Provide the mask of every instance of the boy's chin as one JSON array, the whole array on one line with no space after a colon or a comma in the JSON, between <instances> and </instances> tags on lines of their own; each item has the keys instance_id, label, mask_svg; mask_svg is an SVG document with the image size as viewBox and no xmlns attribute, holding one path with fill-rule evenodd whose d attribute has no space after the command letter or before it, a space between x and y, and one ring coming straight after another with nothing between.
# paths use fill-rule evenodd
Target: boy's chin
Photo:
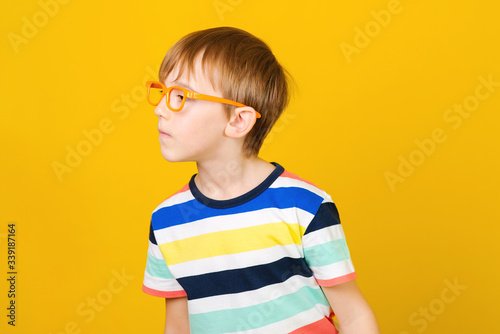
<instances>
[{"instance_id":1,"label":"boy's chin","mask_svg":"<svg viewBox=\"0 0 500 334\"><path fill-rule=\"evenodd\" d=\"M163 155L163 156L166 161L174 163L175 162L182 162L186 160L183 160L177 157L175 157L168 155Z\"/></svg>"},{"instance_id":2,"label":"boy's chin","mask_svg":"<svg viewBox=\"0 0 500 334\"><path fill-rule=\"evenodd\" d=\"M167 152L162 149L161 152L161 153L165 160L166 160L169 162L183 162L192 161L183 156L178 155L171 152Z\"/></svg>"}]
</instances>

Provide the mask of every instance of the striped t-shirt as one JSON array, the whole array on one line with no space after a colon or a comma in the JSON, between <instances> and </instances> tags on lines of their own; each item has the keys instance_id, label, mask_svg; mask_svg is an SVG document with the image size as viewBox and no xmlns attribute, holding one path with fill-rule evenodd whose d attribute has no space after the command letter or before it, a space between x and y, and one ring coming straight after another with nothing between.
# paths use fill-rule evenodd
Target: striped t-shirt
<instances>
[{"instance_id":1,"label":"striped t-shirt","mask_svg":"<svg viewBox=\"0 0 500 334\"><path fill-rule=\"evenodd\" d=\"M147 261L142 290L148 294L167 298L187 296L190 327L192 333L263 333L268 334L295 333L338 333L331 320L331 308L320 286L331 286L351 280L356 276L336 207L327 193L308 182L287 171L276 162L275 169L260 185L243 195L229 200L215 200L207 198L196 187L193 176L188 184L157 207L152 214Z\"/></svg>"}]
</instances>

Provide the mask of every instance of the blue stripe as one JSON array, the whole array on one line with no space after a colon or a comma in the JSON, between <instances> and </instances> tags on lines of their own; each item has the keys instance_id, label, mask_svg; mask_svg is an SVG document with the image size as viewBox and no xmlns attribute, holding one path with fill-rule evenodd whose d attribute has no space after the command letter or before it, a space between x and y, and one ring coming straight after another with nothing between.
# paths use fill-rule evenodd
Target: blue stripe
<instances>
[{"instance_id":1,"label":"blue stripe","mask_svg":"<svg viewBox=\"0 0 500 334\"><path fill-rule=\"evenodd\" d=\"M296 275L307 277L311 277L312 273L303 258L294 258L286 257L277 261L266 264L239 269L235 269L211 273L181 278L176 278L186 292L189 299L194 299L226 294L236 293L253 290L269 285L284 282L289 278Z\"/></svg>"},{"instance_id":2,"label":"blue stripe","mask_svg":"<svg viewBox=\"0 0 500 334\"><path fill-rule=\"evenodd\" d=\"M153 225L155 230L161 229L215 216L230 215L271 208L284 209L296 207L312 214L316 213L322 202L323 198L306 189L297 187L287 187L285 188L270 188L254 199L248 202L238 206L224 209L217 209L204 206L196 200L193 200L167 207L162 208L153 213Z\"/></svg>"}]
</instances>

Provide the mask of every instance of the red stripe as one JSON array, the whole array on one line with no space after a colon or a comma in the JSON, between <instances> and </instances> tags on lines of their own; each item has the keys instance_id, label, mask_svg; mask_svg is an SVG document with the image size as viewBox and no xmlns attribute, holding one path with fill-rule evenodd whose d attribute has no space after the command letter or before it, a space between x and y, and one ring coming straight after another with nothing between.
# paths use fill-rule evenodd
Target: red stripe
<instances>
[{"instance_id":1,"label":"red stripe","mask_svg":"<svg viewBox=\"0 0 500 334\"><path fill-rule=\"evenodd\" d=\"M316 279L319 285L327 287L327 286L331 286L346 282L354 279L358 277L357 276L355 272L352 272L352 273L342 276L332 279L328 280L324 280Z\"/></svg>"},{"instance_id":2,"label":"red stripe","mask_svg":"<svg viewBox=\"0 0 500 334\"><path fill-rule=\"evenodd\" d=\"M282 177L286 177L299 180L307 183L319 189L321 189L315 185L311 182L304 179L292 173L285 170L281 175Z\"/></svg>"},{"instance_id":3,"label":"red stripe","mask_svg":"<svg viewBox=\"0 0 500 334\"><path fill-rule=\"evenodd\" d=\"M180 190L179 190L165 199L166 200L171 198L178 194L185 192L188 190L189 190L189 184L184 185Z\"/></svg>"},{"instance_id":4,"label":"red stripe","mask_svg":"<svg viewBox=\"0 0 500 334\"><path fill-rule=\"evenodd\" d=\"M145 293L155 296L167 298L172 298L183 297L187 296L186 292L184 290L176 291L161 291L152 289L147 287L143 284L142 289Z\"/></svg>"},{"instance_id":5,"label":"red stripe","mask_svg":"<svg viewBox=\"0 0 500 334\"><path fill-rule=\"evenodd\" d=\"M320 320L300 328L290 333L291 334L335 334L339 333L332 323L329 321L327 317L324 317L324 318Z\"/></svg>"},{"instance_id":6,"label":"red stripe","mask_svg":"<svg viewBox=\"0 0 500 334\"><path fill-rule=\"evenodd\" d=\"M189 184L187 184L179 190L177 192L170 196L171 197L172 197L180 193L187 191L189 188Z\"/></svg>"}]
</instances>

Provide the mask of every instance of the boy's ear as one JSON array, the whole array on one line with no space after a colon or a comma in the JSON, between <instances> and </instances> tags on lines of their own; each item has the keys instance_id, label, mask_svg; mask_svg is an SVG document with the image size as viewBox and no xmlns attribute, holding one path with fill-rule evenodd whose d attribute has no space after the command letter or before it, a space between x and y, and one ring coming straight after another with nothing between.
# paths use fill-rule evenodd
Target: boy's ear
<instances>
[{"instance_id":1,"label":"boy's ear","mask_svg":"<svg viewBox=\"0 0 500 334\"><path fill-rule=\"evenodd\" d=\"M231 138L241 138L245 136L252 128L256 121L256 111L252 107L247 106L235 108L231 115L224 132L225 135Z\"/></svg>"}]
</instances>

